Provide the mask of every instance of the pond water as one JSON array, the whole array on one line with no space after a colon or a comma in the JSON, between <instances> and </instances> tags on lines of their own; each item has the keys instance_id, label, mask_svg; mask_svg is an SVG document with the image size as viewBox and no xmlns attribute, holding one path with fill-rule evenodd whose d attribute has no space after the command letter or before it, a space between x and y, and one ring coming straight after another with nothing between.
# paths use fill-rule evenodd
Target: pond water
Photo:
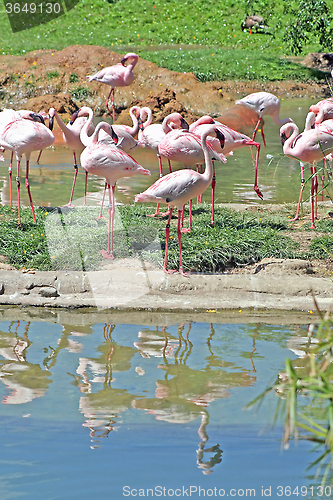
<instances>
[{"instance_id":1,"label":"pond water","mask_svg":"<svg viewBox=\"0 0 333 500\"><path fill-rule=\"evenodd\" d=\"M259 203L284 203L297 202L300 188L300 168L298 162L283 156L279 134L279 127L272 122L271 117L265 120L265 132L267 147L261 146L258 184L265 198L261 202L253 190L254 172L250 147L246 147L235 151L224 165L217 163L216 203L242 202ZM36 164L37 152L32 155L29 178L33 200L36 205L53 207L68 203L70 195L74 172L72 154L67 147L59 145L43 151L40 164ZM145 189L157 179L159 175L157 159L154 151L138 148L133 151L133 157L144 167L151 171L152 177L140 176L122 179L117 183L116 198L117 203L133 203L134 195ZM314 99L295 98L281 101L281 117L289 116L295 121L301 130L303 130L305 117ZM0 162L0 199L3 204L9 204L8 167L10 154L5 152L6 162ZM88 184L89 197L88 204L101 204L104 183L104 179L90 176ZM75 204L82 205L83 199L85 174L80 168L74 196ZM27 206L28 200L24 183L25 168L22 162L21 183L22 202ZM207 189L202 198L209 203L211 199L210 189ZM13 181L13 200L16 205L16 185ZM309 188L304 190L304 200L309 196L310 183L308 183ZM326 189L325 200L333 194ZM173 164L174 169L181 168L181 164ZM259 133L256 138L262 145L262 140ZM167 172L167 165L164 161L165 173ZM310 176L306 168L306 178ZM14 180L16 174L14 169L13 176Z\"/></svg>"},{"instance_id":2,"label":"pond water","mask_svg":"<svg viewBox=\"0 0 333 500\"><path fill-rule=\"evenodd\" d=\"M258 409L245 411L244 407L276 380L287 356L296 361L302 352L302 339L307 335L307 318L300 314L295 318L284 317L283 324L271 316L243 318L241 311L216 315L216 322L210 323L212 315L190 316L130 313L91 311L70 312L47 309L41 311L2 307L0 326L0 444L1 450L0 499L24 498L37 500L114 499L137 496L193 498L231 496L238 498L245 496L284 498L297 488L302 497L314 498L319 482L306 468L318 455L307 442L292 443L288 450L281 450L281 425L272 428L278 397L270 393Z\"/></svg>"}]
</instances>

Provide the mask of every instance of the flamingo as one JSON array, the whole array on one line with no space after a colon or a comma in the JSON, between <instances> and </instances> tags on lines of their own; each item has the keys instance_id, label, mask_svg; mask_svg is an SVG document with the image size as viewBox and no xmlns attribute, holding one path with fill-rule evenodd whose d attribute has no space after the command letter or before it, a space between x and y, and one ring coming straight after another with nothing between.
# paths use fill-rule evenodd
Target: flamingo
<instances>
[{"instance_id":1,"label":"flamingo","mask_svg":"<svg viewBox=\"0 0 333 500\"><path fill-rule=\"evenodd\" d=\"M93 111L88 108L78 118L78 114L73 114L70 122L66 125L54 108L50 108L48 115L49 117L49 126L52 130L53 127L54 117L63 133L63 139L65 143L73 151L74 169L74 176L72 188L69 202L66 206L70 207L74 206L72 202L78 172L77 157L76 155L81 153L85 147L80 138L80 133L88 118L85 116L90 114L87 110ZM91 135L95 128L91 120L89 123L88 134Z\"/></svg>"},{"instance_id":2,"label":"flamingo","mask_svg":"<svg viewBox=\"0 0 333 500\"><path fill-rule=\"evenodd\" d=\"M2 128L0 136L0 147L11 150L15 153L17 162L17 176L16 180L17 184L18 202L18 223L21 224L20 209L20 181L19 172L22 155L24 154L26 158L26 173L25 184L27 189L34 222L36 221L30 189L29 182L29 166L30 156L32 151L39 151L53 144L55 139L51 131L47 128L43 122L28 120L30 119L14 119L8 123ZM39 115L40 119L43 121L43 118Z\"/></svg>"},{"instance_id":3,"label":"flamingo","mask_svg":"<svg viewBox=\"0 0 333 500\"><path fill-rule=\"evenodd\" d=\"M134 105L130 110L130 115L134 126L130 127L125 125L113 125L113 130L116 134L118 138L117 148L118 147L126 152L129 152L140 144L134 139L134 135L138 132L139 126L138 117L140 110L140 108ZM90 130L93 125L94 114L92 109L86 106L84 106L74 113L71 118L71 123L75 122L79 118L88 115L88 118L81 129L80 136L80 140L84 147L88 146L91 141L91 137ZM114 142L110 134L104 131L102 126L99 131L99 135L98 140L105 142L110 142L112 146ZM86 171L84 202L84 206L86 203L87 179L88 173ZM100 218L102 217L102 212L104 200L104 197L107 185L105 187L101 209Z\"/></svg>"},{"instance_id":4,"label":"flamingo","mask_svg":"<svg viewBox=\"0 0 333 500\"><path fill-rule=\"evenodd\" d=\"M182 163L187 167L197 164L202 164L205 160L205 155L202 147L201 140L195 133L181 129L177 129L168 133L158 146L158 150L160 155L174 161ZM212 160L215 159L224 163L227 161L224 154L216 152L211 142L207 137L206 141L209 154ZM212 189L212 225L214 225L214 195L215 177L214 164L213 166ZM190 207L190 228L191 226L191 205Z\"/></svg>"},{"instance_id":5,"label":"flamingo","mask_svg":"<svg viewBox=\"0 0 333 500\"><path fill-rule=\"evenodd\" d=\"M109 67L104 68L93 75L87 77L90 82L94 80L105 84L111 86L110 92L107 99L105 104L108 109L108 103L111 95L112 112L113 122L115 121L115 115L114 92L115 87L123 87L131 85L133 82L135 77L133 71L134 68L138 61L138 55L134 53L127 53L122 59L120 63ZM125 64L128 60L129 63L126 67Z\"/></svg>"},{"instance_id":6,"label":"flamingo","mask_svg":"<svg viewBox=\"0 0 333 500\"><path fill-rule=\"evenodd\" d=\"M160 143L168 133L175 129L182 129L189 130L189 125L179 112L172 113L165 117L162 124L152 124L152 110L148 107L141 107L140 116L141 121L146 120L141 127L138 134L138 139L141 147L147 147L155 151L157 156L159 165L160 177L163 176L161 155L160 155L158 147ZM159 204L157 204L156 212L151 216L153 217L159 215ZM171 173L171 164L169 159L169 170Z\"/></svg>"},{"instance_id":7,"label":"flamingo","mask_svg":"<svg viewBox=\"0 0 333 500\"><path fill-rule=\"evenodd\" d=\"M309 111L314 113L315 115L315 125L316 125L326 120L331 119L333 118L333 98L329 98L321 101L315 104L310 106Z\"/></svg>"},{"instance_id":8,"label":"flamingo","mask_svg":"<svg viewBox=\"0 0 333 500\"><path fill-rule=\"evenodd\" d=\"M114 197L114 191L117 180L123 177L129 177L137 174L146 175L150 175L150 171L144 168L130 156L125 152L107 142L98 139L99 130L103 129L106 132L117 142L117 135L115 134L111 125L105 122L99 122L94 131L87 146L81 154L80 161L83 169L88 173L100 176L105 177L109 188L109 215L108 238L108 247L107 251L103 250L101 252L104 258L114 259L113 246L113 232L115 208ZM81 140L86 138L85 126L81 132Z\"/></svg>"},{"instance_id":9,"label":"flamingo","mask_svg":"<svg viewBox=\"0 0 333 500\"><path fill-rule=\"evenodd\" d=\"M207 128L202 132L201 139L202 149L204 154L205 170L202 174L191 169L184 169L172 172L160 178L146 190L135 197L135 202L151 202L166 203L170 205L170 211L166 227L166 239L164 263L163 268L166 273L172 273L176 271L167 269L167 263L168 245L170 230L170 225L173 209L175 206L178 210L178 221L177 232L179 248L179 273L186 276L183 270L182 261L181 238L182 232L180 223L181 219L182 208L188 201L204 192L211 182L213 174L213 168L210 148L207 144L207 139L209 135L215 135L219 140L223 149L224 137L216 125L212 125L211 128Z\"/></svg>"},{"instance_id":10,"label":"flamingo","mask_svg":"<svg viewBox=\"0 0 333 500\"><path fill-rule=\"evenodd\" d=\"M263 196L257 184L259 155L260 149L260 144L252 140L247 136L231 128L220 122L215 120L209 116L203 116L190 125L190 129L193 133L200 134L204 127L206 127L212 124L216 124L225 137L223 152L226 155L231 154L232 151L246 146L255 146L257 150L255 164L255 174L254 189L259 198L263 199ZM219 141L215 138L210 138L212 146L218 153L222 153Z\"/></svg>"},{"instance_id":11,"label":"flamingo","mask_svg":"<svg viewBox=\"0 0 333 500\"><path fill-rule=\"evenodd\" d=\"M235 105L241 105L246 107L258 114L259 118L256 126L254 130L252 140L254 140L258 129L261 124L261 132L264 144L266 146L265 138L263 130L263 116L270 115L275 123L280 126L292 122L291 118L280 119L279 115L280 111L280 102L279 98L272 94L267 92L258 92L245 96L244 98L235 101Z\"/></svg>"},{"instance_id":12,"label":"flamingo","mask_svg":"<svg viewBox=\"0 0 333 500\"><path fill-rule=\"evenodd\" d=\"M324 122L319 126L314 129L307 130L300 134L296 124L293 122L285 124L281 127L280 132L281 141L283 148L283 153L287 156L298 159L301 163L310 163L312 177L311 192L311 228L314 229L315 211L315 207L318 183L316 176L316 170L315 163L323 159L328 155L333 152L333 127L327 126Z\"/></svg>"},{"instance_id":13,"label":"flamingo","mask_svg":"<svg viewBox=\"0 0 333 500\"><path fill-rule=\"evenodd\" d=\"M44 119L42 115L29 110L24 110L24 109L17 111L11 109L5 108L0 114L0 134L1 136L2 129L9 123L16 120L24 119L32 121L36 121L44 124ZM12 170L13 154L12 150L10 161L8 172L9 178L10 202L10 207L12 207ZM4 157L0 156L0 161L4 161ZM38 155L37 164L40 157Z\"/></svg>"}]
</instances>

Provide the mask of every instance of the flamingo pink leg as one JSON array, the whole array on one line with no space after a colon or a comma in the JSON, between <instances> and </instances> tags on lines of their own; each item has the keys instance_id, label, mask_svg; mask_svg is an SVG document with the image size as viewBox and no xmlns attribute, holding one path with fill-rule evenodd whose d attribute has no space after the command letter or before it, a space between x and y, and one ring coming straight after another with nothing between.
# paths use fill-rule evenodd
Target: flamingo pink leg
<instances>
[{"instance_id":1,"label":"flamingo pink leg","mask_svg":"<svg viewBox=\"0 0 333 500\"><path fill-rule=\"evenodd\" d=\"M181 217L181 232L183 233L187 233L191 231L192 225L192 200L189 200L189 227L187 228L183 228L184 214L185 204L182 208Z\"/></svg>"},{"instance_id":2,"label":"flamingo pink leg","mask_svg":"<svg viewBox=\"0 0 333 500\"><path fill-rule=\"evenodd\" d=\"M177 233L179 249L179 273L184 276L188 276L187 275L183 270L182 259L181 238L182 234L181 225L181 210L178 210L178 218Z\"/></svg>"},{"instance_id":3,"label":"flamingo pink leg","mask_svg":"<svg viewBox=\"0 0 333 500\"><path fill-rule=\"evenodd\" d=\"M263 121L262 117L260 117L255 128L252 139L254 142L255 137L259 127L260 124L261 128L261 133L263 140L264 146L266 146L265 138L263 130Z\"/></svg>"},{"instance_id":4,"label":"flamingo pink leg","mask_svg":"<svg viewBox=\"0 0 333 500\"><path fill-rule=\"evenodd\" d=\"M17 173L16 180L17 188L18 206L18 223L20 226L21 222L20 205L20 178L19 174L20 164L20 160L17 160Z\"/></svg>"},{"instance_id":5,"label":"flamingo pink leg","mask_svg":"<svg viewBox=\"0 0 333 500\"><path fill-rule=\"evenodd\" d=\"M39 163L41 157L42 151L43 150L40 150L37 158L36 163Z\"/></svg>"},{"instance_id":6,"label":"flamingo pink leg","mask_svg":"<svg viewBox=\"0 0 333 500\"><path fill-rule=\"evenodd\" d=\"M316 171L316 168L313 164L311 167L312 182L311 180L311 229L315 229L315 220L317 217L317 195L318 183Z\"/></svg>"},{"instance_id":7,"label":"flamingo pink leg","mask_svg":"<svg viewBox=\"0 0 333 500\"><path fill-rule=\"evenodd\" d=\"M86 206L87 189L87 188L88 172L85 172L85 185L84 200L84 206Z\"/></svg>"},{"instance_id":8,"label":"flamingo pink leg","mask_svg":"<svg viewBox=\"0 0 333 500\"><path fill-rule=\"evenodd\" d=\"M108 184L106 180L105 183L104 187L102 200L101 204L101 208L99 216L98 215L97 219L102 219L106 218L102 215L104 203L106 190L107 190Z\"/></svg>"},{"instance_id":9,"label":"flamingo pink leg","mask_svg":"<svg viewBox=\"0 0 333 500\"><path fill-rule=\"evenodd\" d=\"M111 88L111 89L105 104L108 109L108 103L111 96L112 115L113 123L115 122L115 111L114 94L114 88Z\"/></svg>"},{"instance_id":10,"label":"flamingo pink leg","mask_svg":"<svg viewBox=\"0 0 333 500\"><path fill-rule=\"evenodd\" d=\"M173 209L172 207L170 210L170 211L166 227L166 234L165 253L163 269L165 273L170 274L176 272L175 270L167 270L167 261L168 247L170 231L170 225Z\"/></svg>"},{"instance_id":11,"label":"flamingo pink leg","mask_svg":"<svg viewBox=\"0 0 333 500\"><path fill-rule=\"evenodd\" d=\"M215 173L215 168L214 161L212 162L213 166L213 173L211 187L212 185L212 221L211 223L213 227L215 222L214 217L214 209L215 191L216 180Z\"/></svg>"},{"instance_id":12,"label":"flamingo pink leg","mask_svg":"<svg viewBox=\"0 0 333 500\"><path fill-rule=\"evenodd\" d=\"M163 176L162 165L161 155L157 154L159 166L160 176L161 177ZM154 217L159 216L159 203L157 203L156 210L154 214L150 214L147 216Z\"/></svg>"},{"instance_id":13,"label":"flamingo pink leg","mask_svg":"<svg viewBox=\"0 0 333 500\"><path fill-rule=\"evenodd\" d=\"M323 202L324 199L324 195L325 179L325 170L326 164L326 160L324 157L323 162L322 179L322 196L321 198Z\"/></svg>"},{"instance_id":14,"label":"flamingo pink leg","mask_svg":"<svg viewBox=\"0 0 333 500\"><path fill-rule=\"evenodd\" d=\"M256 193L260 199L263 199L263 195L258 186L258 165L259 161L260 145L259 143L253 143L255 144L251 145L251 152L252 150L252 146L255 145L257 150L256 154L256 158L255 163L256 163L255 168L255 174L254 189Z\"/></svg>"},{"instance_id":15,"label":"flamingo pink leg","mask_svg":"<svg viewBox=\"0 0 333 500\"><path fill-rule=\"evenodd\" d=\"M25 183L28 193L30 204L32 212L33 218L34 223L36 223L36 219L34 210L33 203L30 190L29 179L28 180L29 174L29 160L27 160L26 163L26 176Z\"/></svg>"},{"instance_id":16,"label":"flamingo pink leg","mask_svg":"<svg viewBox=\"0 0 333 500\"><path fill-rule=\"evenodd\" d=\"M72 202L73 198L76 181L78 173L78 168L76 156L75 152L73 150L74 168L74 176L72 188L69 203L65 206L72 207L74 206Z\"/></svg>"},{"instance_id":17,"label":"flamingo pink leg","mask_svg":"<svg viewBox=\"0 0 333 500\"><path fill-rule=\"evenodd\" d=\"M11 156L10 163L8 171L9 178L9 182L10 200L10 209L12 206L12 169L13 157L13 153L12 151Z\"/></svg>"},{"instance_id":18,"label":"flamingo pink leg","mask_svg":"<svg viewBox=\"0 0 333 500\"><path fill-rule=\"evenodd\" d=\"M109 193L109 210L108 208L109 213L108 234L108 249L107 251L103 250L100 252L102 254L103 258L114 259L113 248L113 240L114 218L115 213L114 200L114 192L115 186L113 185L110 190L110 186L108 183ZM112 193L112 197L111 199L111 195Z\"/></svg>"},{"instance_id":19,"label":"flamingo pink leg","mask_svg":"<svg viewBox=\"0 0 333 500\"><path fill-rule=\"evenodd\" d=\"M304 190L305 184L304 171L304 167L303 163L300 164L301 168L301 185L298 203L296 212L295 217L290 221L294 221L298 220L299 216L299 212L301 203L302 195Z\"/></svg>"}]
</instances>

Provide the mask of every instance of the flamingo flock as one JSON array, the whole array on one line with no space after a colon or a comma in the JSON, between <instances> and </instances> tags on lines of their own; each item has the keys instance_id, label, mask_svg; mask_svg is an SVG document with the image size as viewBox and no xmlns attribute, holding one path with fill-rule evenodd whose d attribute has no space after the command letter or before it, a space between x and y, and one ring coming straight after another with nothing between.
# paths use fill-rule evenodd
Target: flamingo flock
<instances>
[{"instance_id":1,"label":"flamingo flock","mask_svg":"<svg viewBox=\"0 0 333 500\"><path fill-rule=\"evenodd\" d=\"M181 240L183 232L190 232L192 223L191 202L196 197L198 201L210 184L212 188L212 226L214 226L214 205L216 176L234 150L243 147L250 147L255 174L254 190L259 198L264 199L258 185L258 171L260 144L255 138L260 126L263 142L267 146L263 130L263 117L269 115L280 128L280 134L283 152L286 156L296 158L301 162L302 169L306 163L311 165L312 184L311 188L312 228L315 224L318 183L316 176L316 163L333 153L333 99L326 99L310 107L304 130L301 134L291 118L280 118L280 100L272 94L265 92L257 92L238 100L234 104L250 108L257 113L258 120L251 138L208 116L203 116L189 126L180 113L170 113L161 124L153 122L151 108L134 106L130 110L133 126L114 125L114 87L130 85L134 80L133 70L138 61L138 55L129 52L118 64L101 70L89 77L89 81L95 80L111 87L107 102L112 98L112 125L103 121L94 126L94 111L86 105L73 114L69 123L65 124L54 108L43 114L25 110L18 111L6 110L0 112L0 147L2 151L9 150L16 156L17 168L16 178L18 210L18 223L21 224L20 201L20 167L22 155L26 156L26 169L25 182L34 222L36 221L29 181L29 164L31 153L50 146L54 143L53 126L55 119L63 134L63 142L73 151L74 178L68 206L73 206L73 198L78 169L77 155L80 155L80 164L86 175L84 202L86 204L87 175L96 175L105 179L105 190L109 189L109 207L108 248L101 252L104 258L114 259L113 232L115 209L115 185L120 178L136 175L151 175L150 170L143 168L132 156L137 148L146 147L156 152L160 178L148 188L135 196L135 202L157 203L157 210L152 216L158 216L160 203L168 204L168 211L162 215L167 216L165 252L163 269L167 273L175 272L167 267L170 226L174 209L178 210L177 232L179 251L179 273L186 276L183 269ZM183 228L184 205L190 203L190 225L188 229ZM162 158L168 160L169 172L163 175ZM184 167L172 172L172 162L182 163ZM301 186L300 201L304 185L304 181ZM220 164L216 172L215 161ZM11 187L11 165L9 171ZM252 149L256 148L255 159ZM13 200L10 193L10 205Z\"/></svg>"}]
</instances>

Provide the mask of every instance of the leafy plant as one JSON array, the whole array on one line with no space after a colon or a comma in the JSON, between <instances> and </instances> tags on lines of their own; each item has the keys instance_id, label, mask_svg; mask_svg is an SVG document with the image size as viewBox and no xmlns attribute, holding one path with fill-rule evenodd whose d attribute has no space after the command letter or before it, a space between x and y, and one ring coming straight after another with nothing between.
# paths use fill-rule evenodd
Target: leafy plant
<instances>
[{"instance_id":1,"label":"leafy plant","mask_svg":"<svg viewBox=\"0 0 333 500\"><path fill-rule=\"evenodd\" d=\"M70 73L69 78L70 83L75 83L79 81L79 76L75 73Z\"/></svg>"},{"instance_id":2,"label":"leafy plant","mask_svg":"<svg viewBox=\"0 0 333 500\"><path fill-rule=\"evenodd\" d=\"M280 373L278 381L255 400L248 404L249 408L262 399L269 392L275 391L281 398L277 404L276 419L281 415L284 420L283 444L287 446L291 438L302 438L313 441L322 450L319 456L310 466L319 466L319 471L323 469L322 484L326 483L330 475L333 480L333 362L333 321L330 314L323 315L316 304L321 320L318 326L313 324L308 327L308 344L304 346L305 356L302 363L302 368L296 368L290 359L285 360L285 373ZM299 401L303 397L307 397L304 402Z\"/></svg>"},{"instance_id":3,"label":"leafy plant","mask_svg":"<svg viewBox=\"0 0 333 500\"><path fill-rule=\"evenodd\" d=\"M332 50L333 42L333 16L325 0L300 0L297 2L285 2L285 13L293 15L291 19L287 24L286 32L283 38L291 52L296 55L301 54L304 46L308 43L311 37L314 36L318 39L321 51Z\"/></svg>"},{"instance_id":4,"label":"leafy plant","mask_svg":"<svg viewBox=\"0 0 333 500\"><path fill-rule=\"evenodd\" d=\"M56 70L52 70L54 71L50 71L46 73L47 79L50 80L57 78L59 76L59 72Z\"/></svg>"},{"instance_id":5,"label":"leafy plant","mask_svg":"<svg viewBox=\"0 0 333 500\"><path fill-rule=\"evenodd\" d=\"M70 90L70 92L71 96L78 100L83 100L90 96L91 95L91 91L87 88L82 86L78 86Z\"/></svg>"}]
</instances>

